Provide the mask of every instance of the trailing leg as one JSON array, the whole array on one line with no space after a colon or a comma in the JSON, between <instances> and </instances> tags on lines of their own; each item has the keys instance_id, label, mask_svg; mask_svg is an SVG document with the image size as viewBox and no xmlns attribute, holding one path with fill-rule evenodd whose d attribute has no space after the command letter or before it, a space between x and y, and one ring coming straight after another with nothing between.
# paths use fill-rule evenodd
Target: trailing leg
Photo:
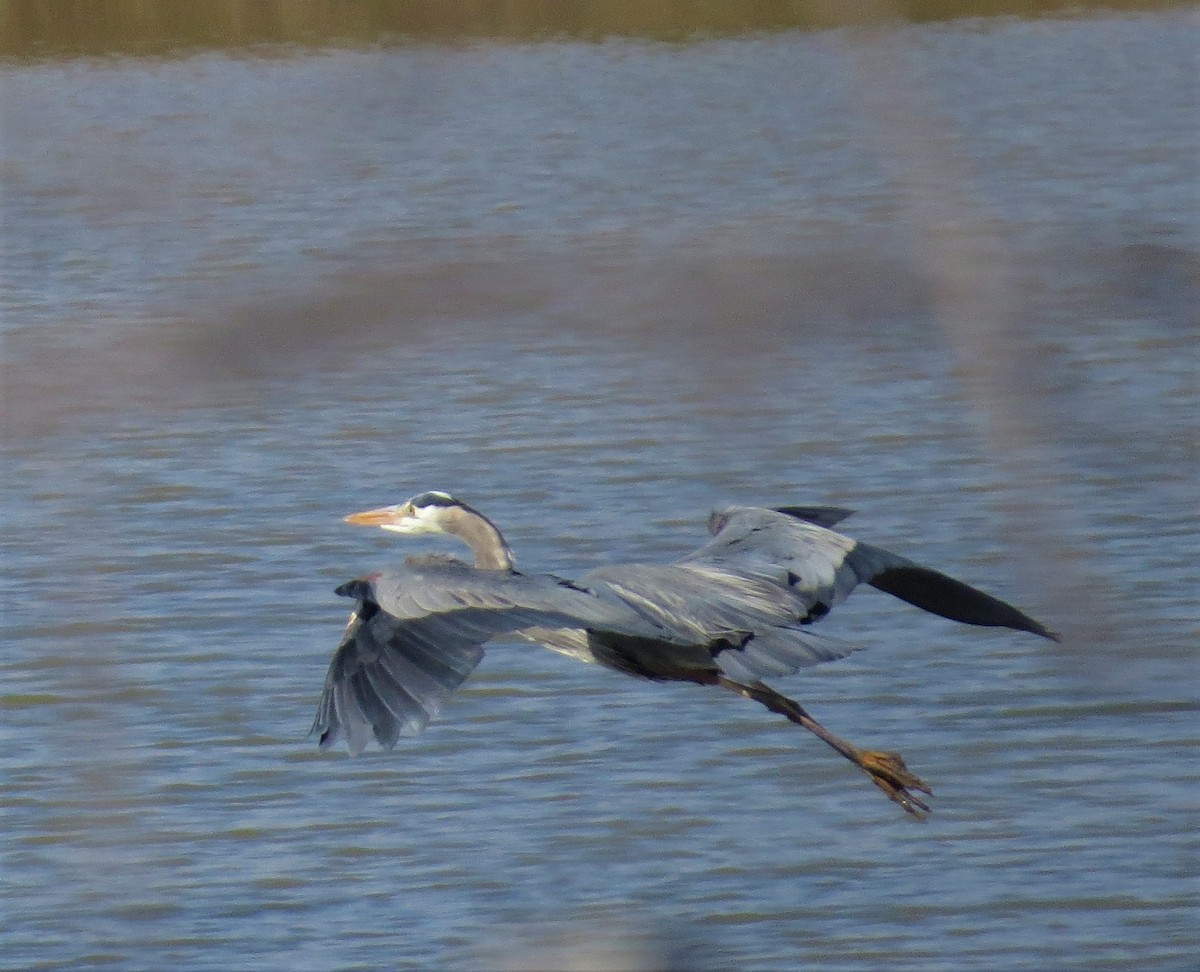
<instances>
[{"instance_id":1,"label":"trailing leg","mask_svg":"<svg viewBox=\"0 0 1200 972\"><path fill-rule=\"evenodd\" d=\"M873 782L891 799L913 816L923 818L931 812L930 807L911 791L918 791L932 796L931 789L907 769L902 758L895 753L858 749L827 730L814 719L797 703L760 682L742 683L717 675L715 684L759 703L813 733L846 758L868 773Z\"/></svg>"}]
</instances>

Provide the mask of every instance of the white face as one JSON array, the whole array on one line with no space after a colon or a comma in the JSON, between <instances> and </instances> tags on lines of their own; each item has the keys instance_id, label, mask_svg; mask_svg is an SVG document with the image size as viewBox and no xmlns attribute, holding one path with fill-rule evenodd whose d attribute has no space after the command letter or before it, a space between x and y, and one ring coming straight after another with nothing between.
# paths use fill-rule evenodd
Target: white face
<instances>
[{"instance_id":1,"label":"white face","mask_svg":"<svg viewBox=\"0 0 1200 972\"><path fill-rule=\"evenodd\" d=\"M393 532L410 535L415 534L445 533L444 518L448 510L455 508L455 502L448 494L432 491L417 495L402 504L374 509L352 514L344 518L346 522L362 526L373 526Z\"/></svg>"},{"instance_id":2,"label":"white face","mask_svg":"<svg viewBox=\"0 0 1200 972\"><path fill-rule=\"evenodd\" d=\"M438 515L443 508L435 506L415 507L409 502L394 508L396 518L378 524L382 529L406 535L438 533L443 532L437 523Z\"/></svg>"}]
</instances>

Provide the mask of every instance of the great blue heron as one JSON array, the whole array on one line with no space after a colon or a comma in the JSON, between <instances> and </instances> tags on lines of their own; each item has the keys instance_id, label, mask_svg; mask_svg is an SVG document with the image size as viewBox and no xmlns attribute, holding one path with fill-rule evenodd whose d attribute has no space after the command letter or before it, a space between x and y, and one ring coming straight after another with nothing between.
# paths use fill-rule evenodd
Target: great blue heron
<instances>
[{"instance_id":1,"label":"great blue heron","mask_svg":"<svg viewBox=\"0 0 1200 972\"><path fill-rule=\"evenodd\" d=\"M715 685L756 701L809 730L864 771L881 790L913 816L925 816L930 808L914 791L932 795L928 786L908 770L899 754L857 748L829 732L796 703L761 681L848 654L848 646L815 633L810 627L864 582L932 613L969 624L1006 627L1053 639L1057 636L1013 606L954 579L881 548L858 542L829 529L851 514L837 507L729 508L709 519L710 542L670 565L630 564L597 568L572 581L549 575L525 575L514 570L511 551L499 530L481 513L443 491L421 493L400 504L353 514L345 521L404 534L448 534L466 542L475 557L473 566L449 556L429 554L407 558L404 566L362 576L339 587L337 593L358 601L330 666L313 728L324 748L346 735L351 753L359 753L372 737L389 750L401 735L417 734L481 660L487 640L512 634L577 658L646 679Z\"/></svg>"}]
</instances>

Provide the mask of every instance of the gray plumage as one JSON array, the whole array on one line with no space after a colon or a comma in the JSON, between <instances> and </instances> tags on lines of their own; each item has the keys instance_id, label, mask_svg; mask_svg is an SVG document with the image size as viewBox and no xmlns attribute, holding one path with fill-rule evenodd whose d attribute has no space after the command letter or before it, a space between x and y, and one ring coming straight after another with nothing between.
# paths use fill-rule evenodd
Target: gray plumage
<instances>
[{"instance_id":1,"label":"gray plumage","mask_svg":"<svg viewBox=\"0 0 1200 972\"><path fill-rule=\"evenodd\" d=\"M443 492L429 492L398 505L352 515L346 520L406 534L451 533L471 546L476 566L438 555L410 558L405 565L351 581L337 590L358 602L328 672L313 728L325 748L344 736L355 754L372 739L390 749L401 735L419 733L481 660L486 642L503 637L521 637L570 656L644 678L717 685L753 699L809 729L867 772L890 797L916 816L929 811L913 790L928 791L895 754L859 750L826 731L797 704L768 688L761 680L788 675L806 666L843 657L853 648L811 629L863 582L943 617L975 625L1002 626L1054 638L1041 624L1001 600L884 549L859 542L829 529L851 514L836 506L734 507L711 515L709 542L672 564L633 564L599 567L571 581L548 575L525 575L513 570L511 553L499 530L480 513Z\"/></svg>"},{"instance_id":2,"label":"gray plumage","mask_svg":"<svg viewBox=\"0 0 1200 972\"><path fill-rule=\"evenodd\" d=\"M785 585L809 602L810 611L823 615L840 603L861 583L866 583L922 609L946 618L980 626L1000 626L1030 632L1049 639L1056 637L1041 624L1005 602L957 580L879 547L859 542L820 525L820 511L828 508L788 507L771 510L738 506L715 515L709 526L715 537L681 562L720 565L781 586ZM849 511L837 510L837 522L850 515Z\"/></svg>"},{"instance_id":3,"label":"gray plumage","mask_svg":"<svg viewBox=\"0 0 1200 972\"><path fill-rule=\"evenodd\" d=\"M484 656L485 642L536 627L578 629L596 643L596 652L603 652L599 640L608 637L642 648L649 644L664 650L684 646L679 637L618 602L605 600L566 581L549 575L529 576L509 570L481 570L447 556L410 557L404 564L339 586L337 593L358 600L330 667L313 729L327 748L345 734L352 754L362 751L372 736L385 748L392 748L400 736L419 733Z\"/></svg>"}]
</instances>

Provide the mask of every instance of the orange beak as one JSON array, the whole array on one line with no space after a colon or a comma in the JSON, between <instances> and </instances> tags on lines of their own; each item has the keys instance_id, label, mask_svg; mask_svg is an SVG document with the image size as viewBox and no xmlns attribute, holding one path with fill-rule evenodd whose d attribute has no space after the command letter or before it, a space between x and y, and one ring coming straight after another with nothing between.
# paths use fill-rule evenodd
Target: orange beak
<instances>
[{"instance_id":1,"label":"orange beak","mask_svg":"<svg viewBox=\"0 0 1200 972\"><path fill-rule=\"evenodd\" d=\"M393 522L399 517L405 514L407 510L402 506L390 506L354 513L343 518L344 522L357 525L370 526L380 526Z\"/></svg>"}]
</instances>

